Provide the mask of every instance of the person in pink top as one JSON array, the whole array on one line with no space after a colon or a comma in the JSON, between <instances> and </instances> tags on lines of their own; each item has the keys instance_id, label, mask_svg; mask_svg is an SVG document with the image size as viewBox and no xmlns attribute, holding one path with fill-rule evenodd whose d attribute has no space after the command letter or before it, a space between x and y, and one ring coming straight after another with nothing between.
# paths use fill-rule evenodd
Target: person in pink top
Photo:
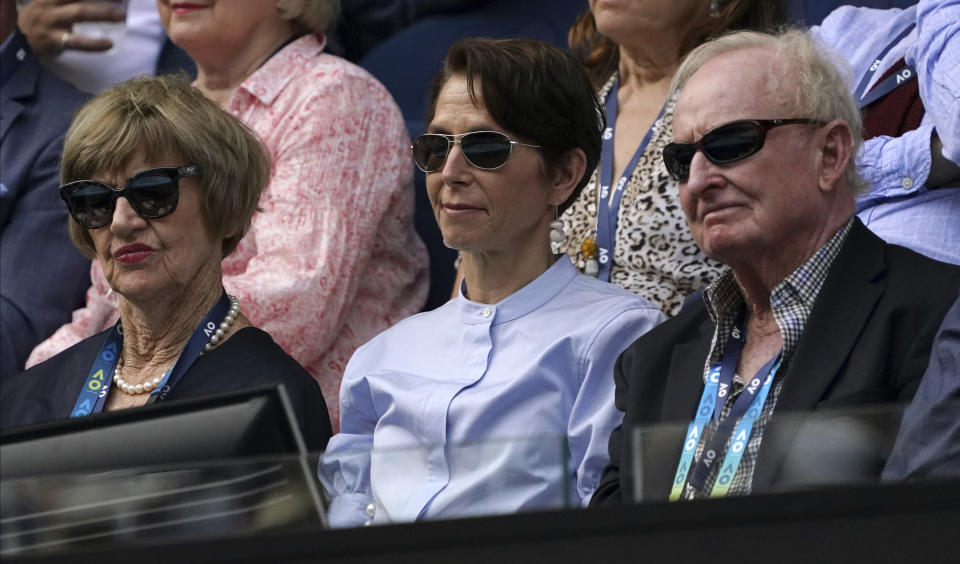
<instances>
[{"instance_id":1,"label":"person in pink top","mask_svg":"<svg viewBox=\"0 0 960 564\"><path fill-rule=\"evenodd\" d=\"M250 320L268 333L320 383L335 429L339 420L338 393L342 372L355 349L392 324L420 310L426 298L428 275L427 253L412 224L414 198L408 136L399 109L385 88L364 70L344 60L324 53L323 27L335 16L337 0L232 0L158 0L159 15L171 39L191 56L198 66L197 88L259 134L270 155L274 171L249 230L235 252L223 261L223 283L228 292L239 297ZM85 308L75 311L72 320L34 350L26 366L31 366L112 325L118 318L117 300L94 261Z\"/></svg>"}]
</instances>

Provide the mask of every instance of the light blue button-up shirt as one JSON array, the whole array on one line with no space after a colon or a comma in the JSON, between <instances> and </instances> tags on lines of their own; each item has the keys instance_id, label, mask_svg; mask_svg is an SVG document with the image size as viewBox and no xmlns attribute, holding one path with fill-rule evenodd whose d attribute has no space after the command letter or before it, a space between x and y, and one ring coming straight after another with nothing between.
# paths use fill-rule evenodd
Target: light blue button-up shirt
<instances>
[{"instance_id":1,"label":"light blue button-up shirt","mask_svg":"<svg viewBox=\"0 0 960 564\"><path fill-rule=\"evenodd\" d=\"M340 390L341 432L332 439L320 465L320 476L331 498L329 517L333 527L377 523L504 513L563 506L568 498L578 505L588 503L608 458L607 443L610 432L623 418L614 405L613 365L622 350L665 318L651 302L614 286L580 274L564 255L542 275L498 304L480 304L465 299L463 285L460 296L436 310L405 319L357 350L347 367Z\"/></svg>"},{"instance_id":2,"label":"light blue button-up shirt","mask_svg":"<svg viewBox=\"0 0 960 564\"><path fill-rule=\"evenodd\" d=\"M916 5L903 10L882 10L845 6L837 9L811 30L816 37L839 52L853 68L852 88L858 85L876 59L908 25L915 24L913 30L886 53L865 92L901 57L915 68L925 114L919 128L896 138L879 136L865 142L857 159L858 171L870 184L870 190L858 199L857 214L864 224L888 242L908 247L939 260L960 264L960 185L928 190L926 184L931 167L930 138L935 129L943 145L943 156L960 165L960 54L960 0L922 0Z\"/></svg>"}]
</instances>

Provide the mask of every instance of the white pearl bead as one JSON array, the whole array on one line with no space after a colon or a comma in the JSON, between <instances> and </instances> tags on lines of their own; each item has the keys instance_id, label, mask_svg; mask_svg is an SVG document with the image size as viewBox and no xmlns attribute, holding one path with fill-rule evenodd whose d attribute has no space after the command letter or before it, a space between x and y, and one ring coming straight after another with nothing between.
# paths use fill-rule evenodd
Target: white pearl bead
<instances>
[{"instance_id":1,"label":"white pearl bead","mask_svg":"<svg viewBox=\"0 0 960 564\"><path fill-rule=\"evenodd\" d=\"M143 393L144 390L142 385L138 384L133 387L133 389L135 394L139 394Z\"/></svg>"}]
</instances>

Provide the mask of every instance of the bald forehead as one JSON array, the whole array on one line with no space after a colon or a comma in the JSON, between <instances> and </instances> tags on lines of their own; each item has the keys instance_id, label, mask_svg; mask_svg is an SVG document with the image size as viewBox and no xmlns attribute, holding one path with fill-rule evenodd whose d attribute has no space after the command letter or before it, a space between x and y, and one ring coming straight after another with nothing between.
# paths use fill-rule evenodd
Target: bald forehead
<instances>
[{"instance_id":1,"label":"bald forehead","mask_svg":"<svg viewBox=\"0 0 960 564\"><path fill-rule=\"evenodd\" d=\"M738 119L762 119L787 117L796 98L795 91L798 82L791 70L792 64L789 58L771 48L752 47L724 53L713 58L691 76L679 95L676 107L676 114L681 121L695 120L708 129L714 125Z\"/></svg>"}]
</instances>

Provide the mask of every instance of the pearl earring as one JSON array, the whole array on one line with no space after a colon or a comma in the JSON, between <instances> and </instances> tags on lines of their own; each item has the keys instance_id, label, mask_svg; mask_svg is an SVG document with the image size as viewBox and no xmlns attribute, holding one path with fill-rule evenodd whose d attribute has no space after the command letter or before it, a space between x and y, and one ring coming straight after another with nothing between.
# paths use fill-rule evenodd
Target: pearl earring
<instances>
[{"instance_id":1,"label":"pearl earring","mask_svg":"<svg viewBox=\"0 0 960 564\"><path fill-rule=\"evenodd\" d=\"M550 224L551 229L549 234L550 240L553 245L558 246L565 242L566 238L566 234L564 230L564 225L563 221L559 219L558 207L555 207L555 219Z\"/></svg>"}]
</instances>

